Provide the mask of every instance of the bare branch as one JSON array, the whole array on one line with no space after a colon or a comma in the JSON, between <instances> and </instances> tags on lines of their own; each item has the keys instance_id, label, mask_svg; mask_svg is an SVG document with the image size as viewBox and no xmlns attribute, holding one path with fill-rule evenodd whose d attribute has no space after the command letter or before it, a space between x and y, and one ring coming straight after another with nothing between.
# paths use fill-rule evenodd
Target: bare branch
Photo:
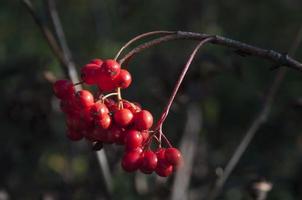
<instances>
[{"instance_id":1,"label":"bare branch","mask_svg":"<svg viewBox=\"0 0 302 200\"><path fill-rule=\"evenodd\" d=\"M48 27L44 24L35 11L32 4L30 0L20 0L25 6L28 10L38 26L53 52L56 57L60 62L64 70L66 76L70 78L74 83L79 83L79 78L76 69L74 62L73 64L71 53L69 49L66 41L64 32L55 6L55 2L52 0L48 0L49 11L51 16L52 22L53 22L55 31L59 40L60 46L55 37ZM97 158L104 178L108 195L110 195L112 191L112 179L110 173L106 156L104 150L96 153ZM81 89L81 85L77 85L77 89Z\"/></svg>"},{"instance_id":2,"label":"bare branch","mask_svg":"<svg viewBox=\"0 0 302 200\"><path fill-rule=\"evenodd\" d=\"M79 78L77 74L76 67L72 59L71 51L70 50L67 44L67 43L63 29L61 23L56 7L55 1L53 0L48 0L47 2L49 14L50 14L51 20L53 24L55 32L57 36L58 40L63 52L64 58L65 56L66 63L68 70L68 74L73 83L77 83L79 82Z\"/></svg>"},{"instance_id":3,"label":"bare branch","mask_svg":"<svg viewBox=\"0 0 302 200\"><path fill-rule=\"evenodd\" d=\"M67 76L68 76L69 72L68 74L67 62L56 40L56 39L50 30L42 21L37 14L30 0L21 0L21 1L27 9L33 18L35 22L39 28L48 44L51 49L53 53L57 58L61 64L63 67L64 65L64 71Z\"/></svg>"},{"instance_id":4,"label":"bare branch","mask_svg":"<svg viewBox=\"0 0 302 200\"><path fill-rule=\"evenodd\" d=\"M162 132L161 134L162 126L162 125L166 118L169 112L171 106L177 93L182 82L197 52L201 47L207 43L212 41L214 39L211 37L207 37L209 38L204 38L194 49L189 58L180 75L180 76L177 81L173 90L172 95L171 95L165 108L161 115L161 116L156 125L154 129L155 131L158 130L160 131L159 140L161 141Z\"/></svg>"},{"instance_id":5,"label":"bare branch","mask_svg":"<svg viewBox=\"0 0 302 200\"><path fill-rule=\"evenodd\" d=\"M279 53L273 50L265 49L254 46L238 41L234 40L224 37L216 35L212 35L199 33L187 32L182 31L178 31L173 34L155 39L140 45L135 48L123 57L119 62L122 63L126 62L126 65L132 57L143 50L167 41L183 39L194 40L202 40L209 37L215 38L210 43L233 49L241 55L259 57L273 62L277 67L285 66L301 71L302 71L302 63L292 58L286 54Z\"/></svg>"},{"instance_id":6,"label":"bare branch","mask_svg":"<svg viewBox=\"0 0 302 200\"><path fill-rule=\"evenodd\" d=\"M154 35L162 34L167 35L175 33L171 31L151 31L153 32L149 32L141 34L135 37L129 41L123 46L120 49L116 55L114 59L114 60L118 60L117 59L122 52L122 51L128 47L133 43L134 43L134 42L146 37Z\"/></svg>"},{"instance_id":7,"label":"bare branch","mask_svg":"<svg viewBox=\"0 0 302 200\"><path fill-rule=\"evenodd\" d=\"M207 199L212 200L216 198L220 193L226 181L232 172L249 145L257 132L261 126L261 125L265 123L270 112L274 98L286 74L287 70L286 68L281 68L276 75L272 83L266 96L266 98L262 108L259 113L252 122L250 127L247 131L244 137L235 151L230 160L227 164L224 170L222 175L217 179L214 186ZM290 53L294 54L302 40L302 27L301 27L290 49Z\"/></svg>"}]
</instances>

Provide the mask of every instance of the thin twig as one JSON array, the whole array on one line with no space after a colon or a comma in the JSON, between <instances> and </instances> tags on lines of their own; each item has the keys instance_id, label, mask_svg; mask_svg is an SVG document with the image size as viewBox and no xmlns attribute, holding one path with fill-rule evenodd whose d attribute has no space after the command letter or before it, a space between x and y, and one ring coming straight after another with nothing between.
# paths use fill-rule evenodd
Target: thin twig
<instances>
[{"instance_id":1,"label":"thin twig","mask_svg":"<svg viewBox=\"0 0 302 200\"><path fill-rule=\"evenodd\" d=\"M62 26L58 15L56 9L54 2L49 1L49 6L50 12L52 17L51 18L53 22L56 33L60 43L59 45L55 37L48 27L41 20L34 9L32 4L30 0L20 0L25 6L28 10L35 21L37 25L40 29L44 37L48 43L54 54L61 64L64 70L66 76L70 78L74 83L78 83L79 81L78 75L76 71L75 66L71 59L71 54L67 44ZM112 184L111 177L106 156L104 150L101 152L97 152L97 156L105 182L107 188L107 192L110 194L112 190ZM80 89L80 84L77 88ZM60 45L63 49L61 51Z\"/></svg>"},{"instance_id":2,"label":"thin twig","mask_svg":"<svg viewBox=\"0 0 302 200\"><path fill-rule=\"evenodd\" d=\"M134 55L146 49L159 44L165 42L173 40L185 39L194 40L202 40L209 37L215 38L210 43L233 49L240 55L260 57L261 58L274 62L274 65L278 67L285 66L301 71L302 71L302 63L292 58L286 54L279 53L273 50L265 49L254 46L238 41L234 40L224 37L216 35L212 35L200 33L186 32L182 31L178 31L173 34L166 36L161 37L142 44L138 46L132 50L121 59L119 61L121 64L125 62L127 66L127 64Z\"/></svg>"},{"instance_id":3,"label":"thin twig","mask_svg":"<svg viewBox=\"0 0 302 200\"><path fill-rule=\"evenodd\" d=\"M70 50L67 44L66 38L63 30L62 26L57 10L56 5L54 0L47 0L48 9L54 28L56 34L59 42L60 47L62 48L63 54L65 58L68 70L68 74L73 83L77 83L79 82L79 78L77 74L76 67L72 59L71 51Z\"/></svg>"},{"instance_id":4,"label":"thin twig","mask_svg":"<svg viewBox=\"0 0 302 200\"><path fill-rule=\"evenodd\" d=\"M174 88L169 100L161 116L154 129L154 130L158 130L162 128L162 125L166 118L168 114L175 97L184 78L195 56L199 49L205 44L212 41L213 39L213 37L209 37L204 39L194 48L194 49L189 58L180 75L180 76L177 81ZM160 133L159 140L161 139L161 135Z\"/></svg>"},{"instance_id":5,"label":"thin twig","mask_svg":"<svg viewBox=\"0 0 302 200\"><path fill-rule=\"evenodd\" d=\"M167 35L168 34L172 34L176 32L170 31L151 31L153 32L149 32L141 34L133 38L129 41L123 46L120 49L116 55L114 59L114 60L118 60L117 59L122 52L122 51L128 47L133 43L138 40L146 37L154 35L163 34Z\"/></svg>"},{"instance_id":6,"label":"thin twig","mask_svg":"<svg viewBox=\"0 0 302 200\"><path fill-rule=\"evenodd\" d=\"M244 137L235 151L225 168L222 175L217 179L212 190L210 192L207 200L212 200L216 198L220 193L226 181L232 172L249 145L257 132L263 123L264 124L267 120L267 118L271 110L272 104L278 90L286 74L287 70L286 68L281 68L276 75L269 89L262 108L259 113L252 122L250 127L247 131ZM302 40L302 27L301 27L289 51L293 56Z\"/></svg>"},{"instance_id":7,"label":"thin twig","mask_svg":"<svg viewBox=\"0 0 302 200\"><path fill-rule=\"evenodd\" d=\"M42 21L38 16L30 0L21 0L21 3L23 3L39 28L48 44L51 49L53 53L64 68L64 71L67 77L69 75L67 65L68 67L67 62L56 40L56 39L50 30Z\"/></svg>"}]
</instances>

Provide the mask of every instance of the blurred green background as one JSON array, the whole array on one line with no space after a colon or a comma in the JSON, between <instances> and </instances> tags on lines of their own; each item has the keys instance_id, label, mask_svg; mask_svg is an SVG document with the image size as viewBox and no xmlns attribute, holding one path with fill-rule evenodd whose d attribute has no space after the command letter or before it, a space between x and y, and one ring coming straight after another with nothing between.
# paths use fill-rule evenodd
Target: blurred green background
<instances>
[{"instance_id":1,"label":"blurred green background","mask_svg":"<svg viewBox=\"0 0 302 200\"><path fill-rule=\"evenodd\" d=\"M104 183L97 159L90 146L85 142L72 143L65 136L64 115L58 110L58 102L52 94L51 84L45 78L45 72L51 72L58 78L63 78L64 74L59 63L50 50L39 29L24 6L18 1L2 0L0 4L0 83L1 92L0 105L0 199L44 199L169 199L174 179L170 178L164 183L155 176L145 176L123 172L120 167L121 149L117 147L107 146L105 148L113 180L113 194L109 196L106 192ZM209 0L158 0L148 1L126 0L122 1L112 0L66 0L57 2L57 6L69 46L78 69L92 58L112 58L122 45L137 34L154 30L181 30L221 35L269 49L275 49L281 52L287 52L293 42L302 23L302 0L262 0L247 1L231 0L227 1ZM202 199L215 180L215 171L217 167L224 167L240 141L252 120L261 108L264 96L277 71L268 70L273 64L263 60L249 57L243 58L226 48L210 45L202 49L193 63L180 91L164 127L166 134L177 147L180 143L186 125L188 106L195 104L202 114L203 120L193 165L187 199ZM273 188L267 198L282 200L302 199L302 104L301 73L290 69L275 99L268 121L261 128L225 185L220 199L252 199L247 189L251 181L263 177L273 183ZM168 98L182 67L196 42L188 41L172 41L147 50L135 57L128 66L133 78L133 85L123 93L127 99L140 102L158 118ZM52 28L44 1L33 0L34 7L45 23ZM302 61L302 48L301 44L294 57Z\"/></svg>"}]
</instances>

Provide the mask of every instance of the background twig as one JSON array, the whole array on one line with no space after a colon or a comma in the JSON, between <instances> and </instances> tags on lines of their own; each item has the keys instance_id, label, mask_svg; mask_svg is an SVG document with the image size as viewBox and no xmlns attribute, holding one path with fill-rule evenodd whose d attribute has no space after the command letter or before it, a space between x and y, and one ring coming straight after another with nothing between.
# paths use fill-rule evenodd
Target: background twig
<instances>
[{"instance_id":1,"label":"background twig","mask_svg":"<svg viewBox=\"0 0 302 200\"><path fill-rule=\"evenodd\" d=\"M48 0L48 7L52 22L59 42L56 41L55 37L48 27L44 24L35 11L32 4L30 0L22 0L21 2L25 5L28 10L43 34L45 38L56 57L60 62L62 66L67 77L68 77L75 83L79 82L79 77L77 73L75 64L72 60L72 56L66 41L64 32L61 23L56 7L54 0ZM112 190L112 180L109 169L108 164L107 158L104 150L103 150L96 153L97 158L100 165L102 174L104 178L107 193L110 195ZM81 89L80 84L76 88Z\"/></svg>"},{"instance_id":2,"label":"background twig","mask_svg":"<svg viewBox=\"0 0 302 200\"><path fill-rule=\"evenodd\" d=\"M272 106L273 100L280 86L280 85L284 78L287 71L284 67L278 70L278 71L267 93L265 101L262 108L259 113L252 122L244 137L235 151L230 160L227 164L222 174L216 181L213 188L210 192L207 200L211 200L216 198L220 193L226 181L232 172L250 143L261 126L262 124L266 122ZM293 55L296 51L302 39L302 27L301 27L291 47L289 52Z\"/></svg>"}]
</instances>

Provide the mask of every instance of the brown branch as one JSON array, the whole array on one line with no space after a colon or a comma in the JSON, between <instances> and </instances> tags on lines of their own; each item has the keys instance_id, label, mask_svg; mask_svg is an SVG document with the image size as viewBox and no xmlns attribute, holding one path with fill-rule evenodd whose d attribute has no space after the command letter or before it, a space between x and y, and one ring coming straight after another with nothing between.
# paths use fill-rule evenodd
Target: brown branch
<instances>
[{"instance_id":1,"label":"brown branch","mask_svg":"<svg viewBox=\"0 0 302 200\"><path fill-rule=\"evenodd\" d=\"M70 50L67 44L66 38L63 30L62 26L56 7L55 1L53 0L47 0L48 9L51 19L51 21L54 27L55 32L57 36L59 44L63 52L66 62L66 66L65 66L68 70L68 75L74 84L79 82L79 78L76 69L76 67L72 59L71 51Z\"/></svg>"},{"instance_id":2,"label":"brown branch","mask_svg":"<svg viewBox=\"0 0 302 200\"><path fill-rule=\"evenodd\" d=\"M252 122L251 125L229 161L226 166L221 176L217 178L213 188L210 192L207 200L212 200L216 198L220 193L226 181L232 172L249 145L257 132L263 123L264 124L267 120L268 116L271 110L272 104L278 90L286 74L287 70L286 68L279 69L279 70L270 86L267 94L262 108L258 114ZM291 47L289 53L294 54L302 40L302 27L301 27Z\"/></svg>"},{"instance_id":3,"label":"brown branch","mask_svg":"<svg viewBox=\"0 0 302 200\"><path fill-rule=\"evenodd\" d=\"M51 49L53 53L64 68L64 72L67 77L69 73L67 67L68 65L64 55L60 48L60 47L57 42L56 39L51 31L42 21L39 17L34 8L30 0L21 0L21 1L27 9L31 15L35 22L39 28L48 44Z\"/></svg>"},{"instance_id":4,"label":"brown branch","mask_svg":"<svg viewBox=\"0 0 302 200\"><path fill-rule=\"evenodd\" d=\"M59 41L59 44L56 39L56 38L50 30L42 21L36 13L30 0L21 0L30 13L37 25L40 29L49 46L60 63L63 68L65 75L71 79L75 83L79 83L79 77L76 70L75 64L73 63L71 53L69 49L66 41L64 32L55 6L55 2L52 0L48 0L48 6L51 17L52 22ZM104 150L96 152L96 154L104 179L106 187L106 191L109 199L112 191L112 179L111 177L107 159ZM81 85L77 85L78 89L81 89Z\"/></svg>"},{"instance_id":5,"label":"brown branch","mask_svg":"<svg viewBox=\"0 0 302 200\"><path fill-rule=\"evenodd\" d=\"M302 71L302 63L292 58L286 54L279 53L273 50L265 49L254 46L238 41L234 40L224 37L216 35L213 35L198 33L178 31L173 34L155 39L140 45L135 48L127 54L121 59L119 61L121 64L125 62L127 64L132 57L143 50L167 41L183 39L194 40L202 40L209 37L215 38L210 42L213 44L222 46L233 49L240 55L260 57L261 58L274 62L275 66L281 67L282 66L286 66L297 70Z\"/></svg>"}]
</instances>

